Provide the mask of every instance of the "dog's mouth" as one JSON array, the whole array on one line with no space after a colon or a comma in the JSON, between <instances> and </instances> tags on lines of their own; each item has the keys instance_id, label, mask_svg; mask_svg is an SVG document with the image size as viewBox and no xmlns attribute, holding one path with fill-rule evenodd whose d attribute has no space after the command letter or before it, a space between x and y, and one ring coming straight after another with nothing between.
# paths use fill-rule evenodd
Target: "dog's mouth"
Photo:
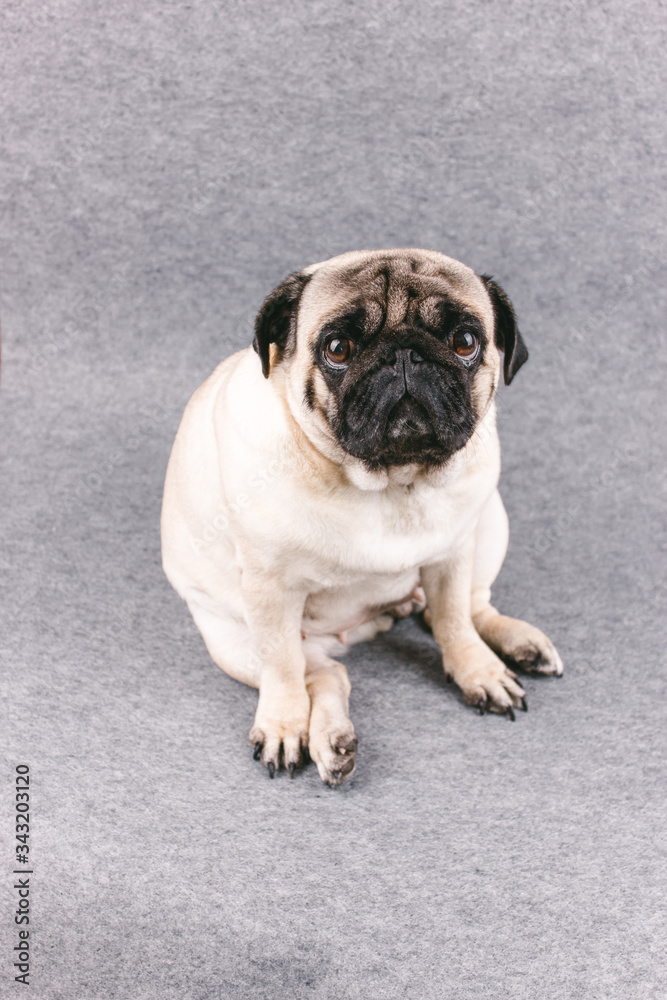
<instances>
[{"instance_id":1,"label":"dog's mouth","mask_svg":"<svg viewBox=\"0 0 667 1000\"><path fill-rule=\"evenodd\" d=\"M465 445L474 432L475 416L464 392L417 391L412 387L401 393L398 399L391 391L372 401L362 394L353 396L335 429L339 442L350 455L360 459L371 469L398 465L417 464L424 466L441 466Z\"/></svg>"},{"instance_id":2,"label":"dog's mouth","mask_svg":"<svg viewBox=\"0 0 667 1000\"><path fill-rule=\"evenodd\" d=\"M416 441L428 439L432 443L436 443L432 425L426 410L421 404L407 393L392 410L387 421L386 434L388 439L395 442L411 440Z\"/></svg>"}]
</instances>

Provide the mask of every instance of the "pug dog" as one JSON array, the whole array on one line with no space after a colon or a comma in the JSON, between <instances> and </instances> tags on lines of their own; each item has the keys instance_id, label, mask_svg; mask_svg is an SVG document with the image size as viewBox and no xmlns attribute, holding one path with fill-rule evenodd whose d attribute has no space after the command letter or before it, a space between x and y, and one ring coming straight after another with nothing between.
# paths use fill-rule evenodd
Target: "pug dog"
<instances>
[{"instance_id":1,"label":"pug dog","mask_svg":"<svg viewBox=\"0 0 667 1000\"><path fill-rule=\"evenodd\" d=\"M260 691L249 742L272 779L282 765L290 775L311 756L325 784L339 786L355 769L357 739L348 713L349 679L339 657L352 645L387 630L395 619L422 609L441 650L445 674L480 712L503 713L513 720L516 707L526 710L525 693L511 667L559 676L563 665L551 641L536 627L499 613L491 604L491 587L501 567L508 543L508 520L498 490L500 455L494 399L501 375L508 385L529 356L508 297L493 280L438 252L413 249L349 252L290 275L267 297L256 318L254 344L223 361L191 398L176 436L167 471L161 520L164 571L187 605L214 661L230 676Z\"/></svg>"}]
</instances>

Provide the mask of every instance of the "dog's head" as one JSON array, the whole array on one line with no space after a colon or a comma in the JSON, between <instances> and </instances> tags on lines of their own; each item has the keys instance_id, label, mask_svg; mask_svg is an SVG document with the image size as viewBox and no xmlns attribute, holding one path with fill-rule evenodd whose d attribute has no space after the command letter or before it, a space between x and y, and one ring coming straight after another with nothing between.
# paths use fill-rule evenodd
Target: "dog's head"
<instances>
[{"instance_id":1,"label":"dog's head","mask_svg":"<svg viewBox=\"0 0 667 1000\"><path fill-rule=\"evenodd\" d=\"M528 357L509 298L493 280L442 254L425 250L402 249L344 254L291 275L268 296L257 317L254 344L267 379L279 369L284 377L291 409L300 426L320 439L324 436L370 471L405 465L441 466L467 443L492 403L502 368L507 385Z\"/></svg>"}]
</instances>

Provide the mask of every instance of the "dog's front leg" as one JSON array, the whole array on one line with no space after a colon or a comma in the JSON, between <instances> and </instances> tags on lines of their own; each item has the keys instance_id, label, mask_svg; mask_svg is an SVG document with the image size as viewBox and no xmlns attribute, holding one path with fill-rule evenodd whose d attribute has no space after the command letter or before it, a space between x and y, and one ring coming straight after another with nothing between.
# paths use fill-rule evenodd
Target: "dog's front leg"
<instances>
[{"instance_id":1,"label":"dog's front leg","mask_svg":"<svg viewBox=\"0 0 667 1000\"><path fill-rule=\"evenodd\" d=\"M446 676L460 687L468 704L477 706L482 714L486 711L506 714L514 719L513 707L525 707L524 693L515 676L481 639L472 621L471 604L471 592L475 547L474 534L462 546L458 551L445 561L422 567L421 579L430 613L430 620L434 635L442 651Z\"/></svg>"},{"instance_id":2,"label":"dog's front leg","mask_svg":"<svg viewBox=\"0 0 667 1000\"><path fill-rule=\"evenodd\" d=\"M310 701L305 682L306 663L302 647L301 626L306 593L286 586L285 582L262 573L243 572L242 587L247 622L250 629L255 663L259 673L259 699L254 724L249 734L256 760L260 758L272 778L282 762L291 775L303 759L303 753L308 744Z\"/></svg>"}]
</instances>

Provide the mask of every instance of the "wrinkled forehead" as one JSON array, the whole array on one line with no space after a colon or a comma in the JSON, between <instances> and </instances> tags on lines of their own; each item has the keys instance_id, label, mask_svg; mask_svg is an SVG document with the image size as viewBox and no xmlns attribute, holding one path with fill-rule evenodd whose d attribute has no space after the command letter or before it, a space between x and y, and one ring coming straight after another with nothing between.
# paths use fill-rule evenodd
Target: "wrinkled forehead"
<instances>
[{"instance_id":1,"label":"wrinkled forehead","mask_svg":"<svg viewBox=\"0 0 667 1000\"><path fill-rule=\"evenodd\" d=\"M469 268L455 260L435 252L411 250L351 252L305 269L311 277L302 297L299 309L299 328L312 333L328 320L363 307L368 321L374 328L384 323L391 328L415 322L417 318L427 326L437 324L443 301L478 316L488 329L492 327L493 317L491 303L481 279Z\"/></svg>"}]
</instances>

